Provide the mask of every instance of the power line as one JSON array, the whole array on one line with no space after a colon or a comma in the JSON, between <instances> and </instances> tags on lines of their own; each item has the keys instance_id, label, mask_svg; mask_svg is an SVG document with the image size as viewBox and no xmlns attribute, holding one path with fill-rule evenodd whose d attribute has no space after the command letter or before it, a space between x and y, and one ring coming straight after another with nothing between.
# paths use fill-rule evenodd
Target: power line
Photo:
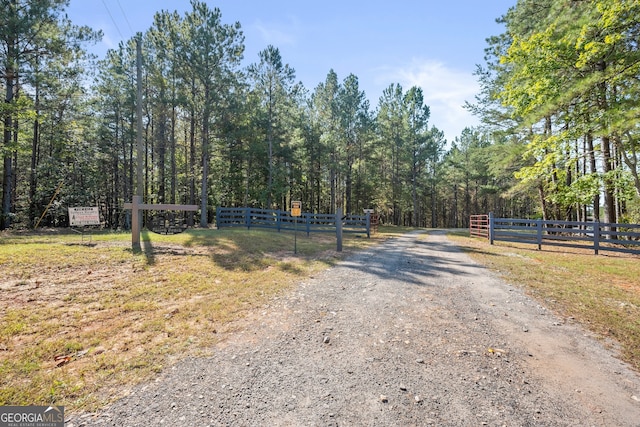
<instances>
[{"instance_id":1,"label":"power line","mask_svg":"<svg viewBox=\"0 0 640 427\"><path fill-rule=\"evenodd\" d=\"M120 0L117 0L117 3L126 22L132 35L134 34L134 32L132 28L125 12L121 5Z\"/></svg>"},{"instance_id":2,"label":"power line","mask_svg":"<svg viewBox=\"0 0 640 427\"><path fill-rule=\"evenodd\" d=\"M105 8L115 27L120 36L120 37L123 41L125 39L120 30L107 5L105 1L106 0L102 0L102 2Z\"/></svg>"}]
</instances>

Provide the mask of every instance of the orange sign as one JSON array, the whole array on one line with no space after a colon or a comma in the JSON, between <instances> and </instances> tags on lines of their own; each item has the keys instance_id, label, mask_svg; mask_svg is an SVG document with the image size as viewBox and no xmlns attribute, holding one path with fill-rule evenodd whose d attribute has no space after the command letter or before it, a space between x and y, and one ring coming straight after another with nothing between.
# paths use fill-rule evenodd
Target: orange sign
<instances>
[{"instance_id":1,"label":"orange sign","mask_svg":"<svg viewBox=\"0 0 640 427\"><path fill-rule=\"evenodd\" d=\"M291 204L291 216L297 217L301 216L301 201L292 201Z\"/></svg>"}]
</instances>

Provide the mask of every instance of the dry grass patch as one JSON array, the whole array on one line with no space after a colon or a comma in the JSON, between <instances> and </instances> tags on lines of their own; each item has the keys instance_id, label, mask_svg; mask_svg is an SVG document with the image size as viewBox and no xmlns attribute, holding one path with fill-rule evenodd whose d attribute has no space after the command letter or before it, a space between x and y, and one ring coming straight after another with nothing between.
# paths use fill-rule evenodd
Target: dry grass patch
<instances>
[{"instance_id":1,"label":"dry grass patch","mask_svg":"<svg viewBox=\"0 0 640 427\"><path fill-rule=\"evenodd\" d=\"M382 233L371 239L346 236L342 253L335 252L335 236L298 234L298 255L293 254L293 233L238 230L195 230L175 236L162 236L143 233L142 251L136 254L130 250L130 234L96 234L89 245L77 235L51 234L3 234L0 246L0 378L0 405L53 404L64 405L70 410L95 410L127 392L134 385L161 371L164 367L183 357L208 354L215 343L229 331L230 322L242 316L246 311L262 305L273 295L286 289L300 279L328 266L351 251L367 246L387 237Z\"/></svg>"},{"instance_id":2,"label":"dry grass patch","mask_svg":"<svg viewBox=\"0 0 640 427\"><path fill-rule=\"evenodd\" d=\"M485 240L457 235L451 237L475 259L493 270L497 271L509 282L524 286L530 294L563 316L574 318L601 337L612 339L620 345L621 358L640 371L640 257L627 255L593 255L593 251L555 247L544 247L540 252L532 245L498 242L492 246Z\"/></svg>"}]
</instances>

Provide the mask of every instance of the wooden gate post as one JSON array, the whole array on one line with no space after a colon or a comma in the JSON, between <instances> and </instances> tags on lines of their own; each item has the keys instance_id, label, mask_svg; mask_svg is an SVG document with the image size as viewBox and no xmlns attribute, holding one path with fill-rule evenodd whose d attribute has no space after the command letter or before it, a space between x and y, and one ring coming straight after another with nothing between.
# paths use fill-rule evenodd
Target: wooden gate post
<instances>
[{"instance_id":1,"label":"wooden gate post","mask_svg":"<svg viewBox=\"0 0 640 427\"><path fill-rule=\"evenodd\" d=\"M492 212L489 212L489 236L490 244L493 245L494 243L494 217Z\"/></svg>"},{"instance_id":2,"label":"wooden gate post","mask_svg":"<svg viewBox=\"0 0 640 427\"><path fill-rule=\"evenodd\" d=\"M135 251L141 251L140 240L141 218L143 210L169 210L192 211L197 211L200 206L194 205L168 204L147 204L141 203L143 197L139 196L132 196L132 203L124 203L124 209L131 209L132 213L132 249Z\"/></svg>"},{"instance_id":3,"label":"wooden gate post","mask_svg":"<svg viewBox=\"0 0 640 427\"><path fill-rule=\"evenodd\" d=\"M371 220L371 213L367 212L366 215L366 228L367 236L368 240L370 238Z\"/></svg>"},{"instance_id":4,"label":"wooden gate post","mask_svg":"<svg viewBox=\"0 0 640 427\"><path fill-rule=\"evenodd\" d=\"M141 219L142 213L139 207L142 201L142 197L137 195L132 197L132 202L130 207L125 204L125 209L130 208L132 212L132 249L135 251L140 251L141 248L140 243L140 239Z\"/></svg>"},{"instance_id":5,"label":"wooden gate post","mask_svg":"<svg viewBox=\"0 0 640 427\"><path fill-rule=\"evenodd\" d=\"M342 230L342 210L341 208L337 208L335 216L336 235L337 239L337 251L340 252L342 251L342 239L343 235Z\"/></svg>"}]
</instances>

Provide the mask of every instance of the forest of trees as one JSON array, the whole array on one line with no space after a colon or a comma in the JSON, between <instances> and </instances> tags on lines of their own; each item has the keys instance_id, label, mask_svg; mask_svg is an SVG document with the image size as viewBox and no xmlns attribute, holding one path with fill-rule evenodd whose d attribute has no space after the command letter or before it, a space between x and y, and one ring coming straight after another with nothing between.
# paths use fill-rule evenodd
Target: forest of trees
<instances>
[{"instance_id":1,"label":"forest of trees","mask_svg":"<svg viewBox=\"0 0 640 427\"><path fill-rule=\"evenodd\" d=\"M536 195L536 212L544 218L589 220L612 222L640 222L638 201L640 194L640 180L638 176L638 152L640 141L640 5L637 0L521 0L502 18L507 32L490 39L486 55L487 64L477 70L482 89L476 104L469 106L496 135L503 135L503 160L508 162L517 180L507 192L512 198L522 194Z\"/></svg>"},{"instance_id":2,"label":"forest of trees","mask_svg":"<svg viewBox=\"0 0 640 427\"><path fill-rule=\"evenodd\" d=\"M245 206L287 209L291 200L302 200L304 211L362 213L363 208L375 208L385 223L432 227L466 227L470 214L494 212L498 216L605 220L610 222L639 221L640 180L637 169L640 132L640 4L633 0L521 0L501 18L506 32L488 40L486 63L477 67L482 92L466 106L483 121L480 127L466 129L447 143L444 133L430 122L430 110L421 88L390 83L373 107L354 74L341 78L329 66L326 79L311 90L303 86L276 46L266 46L251 65L243 67L244 37L240 23L224 23L221 11L195 0L186 14L168 11L157 12L151 28L106 53L106 58L94 58L88 51L102 34L69 22L64 13L66 0L0 0L0 52L5 100L2 106L2 202L0 229L34 227L53 199L41 225L66 226L69 206L99 206L106 228L127 228L130 221L122 204L130 202L136 188L136 85L136 40L142 46L142 121L144 200L149 203L188 203L205 207L191 223L208 226L217 206Z\"/></svg>"}]
</instances>

